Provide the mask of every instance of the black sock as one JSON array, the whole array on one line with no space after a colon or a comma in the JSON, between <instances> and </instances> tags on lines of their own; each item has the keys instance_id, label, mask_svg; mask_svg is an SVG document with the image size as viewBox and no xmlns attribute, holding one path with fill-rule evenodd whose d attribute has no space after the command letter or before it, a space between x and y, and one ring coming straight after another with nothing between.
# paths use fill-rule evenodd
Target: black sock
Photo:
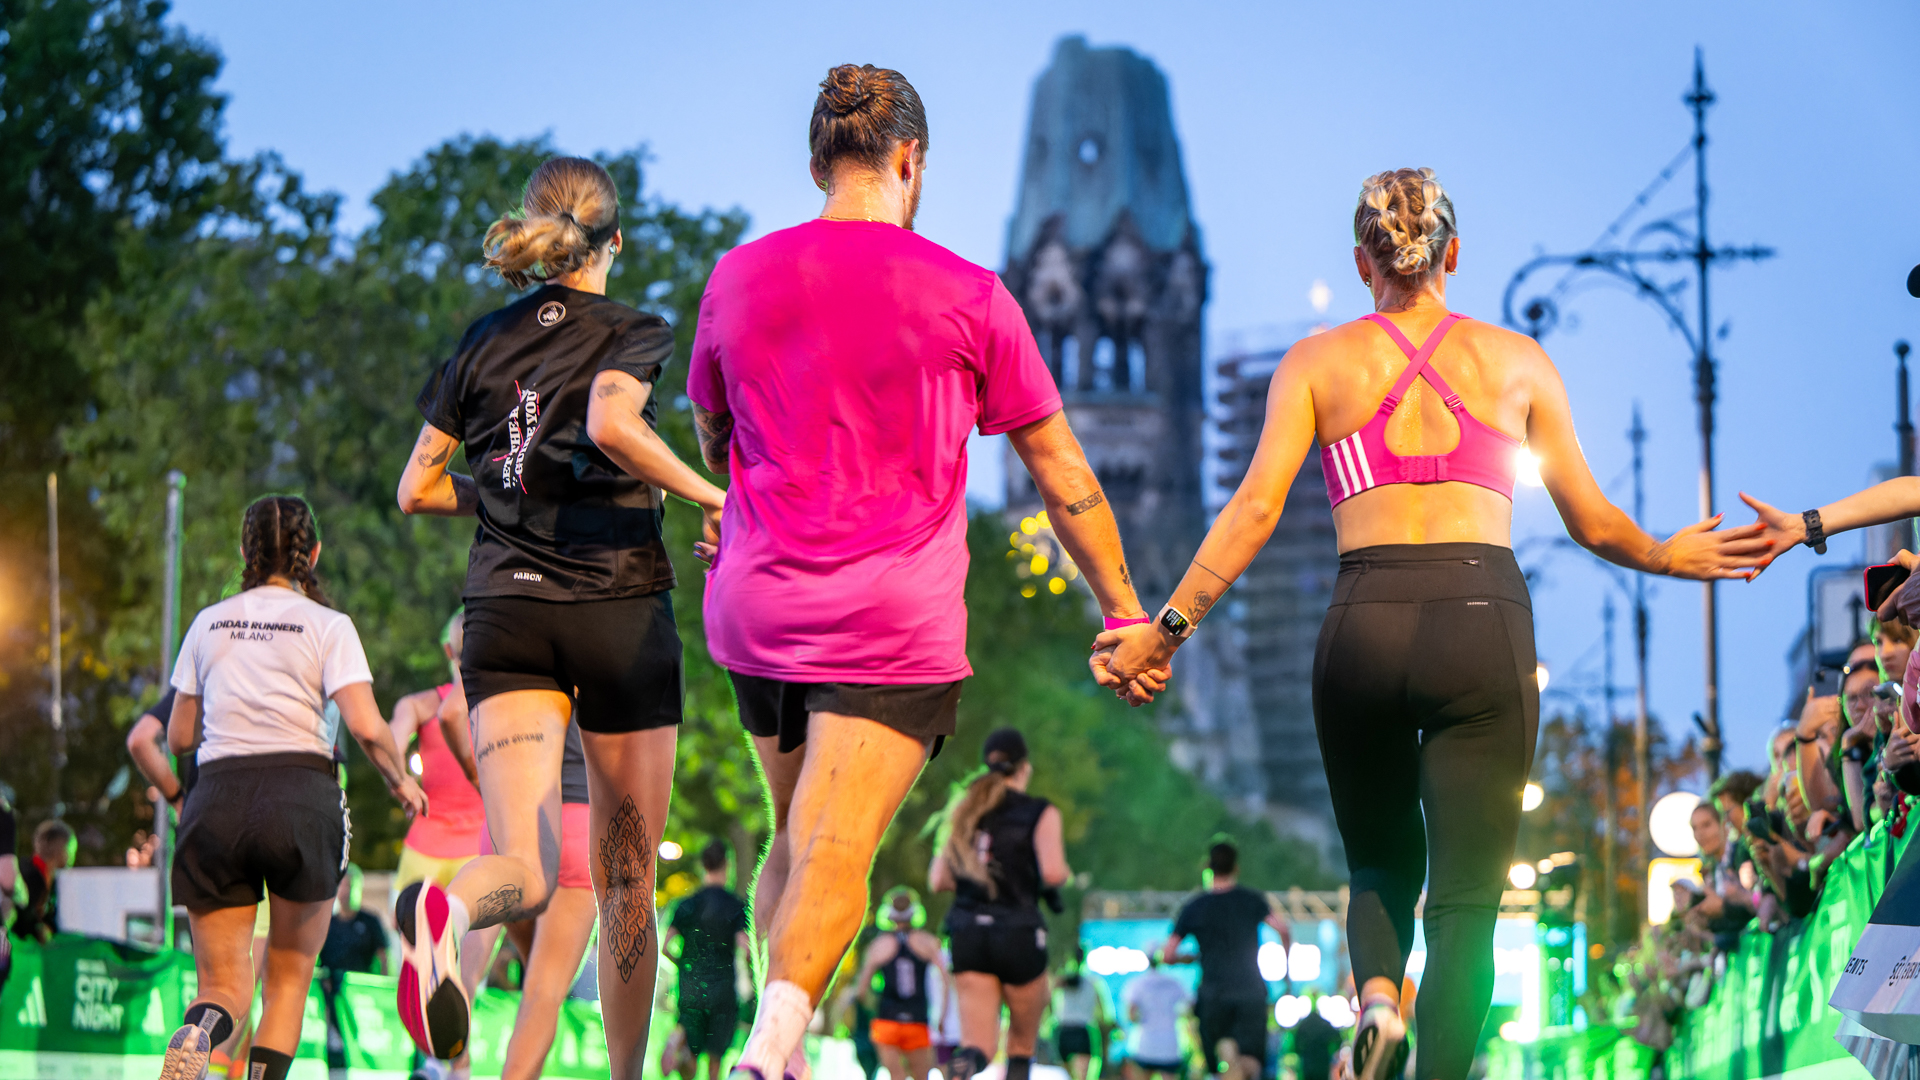
<instances>
[{"instance_id":1,"label":"black sock","mask_svg":"<svg viewBox=\"0 0 1920 1080\"><path fill-rule=\"evenodd\" d=\"M1033 1059L1031 1055L1019 1056L1009 1055L1005 1072L1005 1080L1029 1080Z\"/></svg>"},{"instance_id":2,"label":"black sock","mask_svg":"<svg viewBox=\"0 0 1920 1080\"><path fill-rule=\"evenodd\" d=\"M293 1061L292 1055L256 1046L250 1050L247 1076L248 1080L286 1080Z\"/></svg>"},{"instance_id":3,"label":"black sock","mask_svg":"<svg viewBox=\"0 0 1920 1080\"><path fill-rule=\"evenodd\" d=\"M199 1026L208 1031L212 1046L217 1048L230 1037L234 1029L234 1023L230 1014L218 1004L208 1001L203 1001L188 1007L184 1019L186 1024Z\"/></svg>"},{"instance_id":4,"label":"black sock","mask_svg":"<svg viewBox=\"0 0 1920 1080\"><path fill-rule=\"evenodd\" d=\"M948 1073L950 1080L967 1080L985 1070L990 1062L986 1054L977 1048L969 1046L963 1046L955 1051Z\"/></svg>"}]
</instances>

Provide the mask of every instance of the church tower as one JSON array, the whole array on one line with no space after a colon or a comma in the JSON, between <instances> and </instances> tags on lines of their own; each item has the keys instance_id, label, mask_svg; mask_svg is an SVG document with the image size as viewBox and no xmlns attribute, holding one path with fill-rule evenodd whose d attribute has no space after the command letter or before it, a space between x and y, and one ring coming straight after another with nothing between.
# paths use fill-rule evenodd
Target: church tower
<instances>
[{"instance_id":1,"label":"church tower","mask_svg":"<svg viewBox=\"0 0 1920 1080\"><path fill-rule=\"evenodd\" d=\"M1049 66L1035 84L1017 204L1009 229L1005 283L1022 305L1061 390L1070 421L1119 520L1136 586L1146 604L1169 593L1199 544L1205 522L1201 469L1206 412L1203 394L1201 319L1208 273L1189 200L1165 77L1150 61L1125 48L1090 48L1082 36L1061 39ZM1018 459L1009 452L1006 501L1009 511L1031 514L1040 509L1038 494Z\"/></svg>"}]
</instances>

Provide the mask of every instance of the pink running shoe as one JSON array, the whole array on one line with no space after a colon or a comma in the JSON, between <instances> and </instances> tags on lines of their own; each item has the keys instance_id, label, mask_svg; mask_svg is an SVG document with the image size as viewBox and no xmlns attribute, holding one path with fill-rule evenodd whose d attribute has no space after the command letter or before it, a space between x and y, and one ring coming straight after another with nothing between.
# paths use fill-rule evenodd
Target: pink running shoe
<instances>
[{"instance_id":1,"label":"pink running shoe","mask_svg":"<svg viewBox=\"0 0 1920 1080\"><path fill-rule=\"evenodd\" d=\"M418 1049L430 1056L444 1061L457 1057L466 1046L471 1018L471 1005L460 977L457 937L452 932L448 895L438 884L414 883L401 890L396 907L396 922L403 940L403 955L398 982L398 1014Z\"/></svg>"}]
</instances>

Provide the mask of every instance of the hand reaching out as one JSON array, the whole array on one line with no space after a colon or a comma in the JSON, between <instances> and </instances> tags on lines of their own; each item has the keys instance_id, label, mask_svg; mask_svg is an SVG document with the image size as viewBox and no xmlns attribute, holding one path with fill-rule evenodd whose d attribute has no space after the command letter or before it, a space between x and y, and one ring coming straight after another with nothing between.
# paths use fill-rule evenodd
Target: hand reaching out
<instances>
[{"instance_id":1,"label":"hand reaching out","mask_svg":"<svg viewBox=\"0 0 1920 1080\"><path fill-rule=\"evenodd\" d=\"M1771 558L1772 542L1764 536L1766 529L1763 523L1725 529L1716 529L1725 517L1721 514L1679 530L1666 540L1657 544L1649 554L1646 569L1674 577L1695 580L1740 579L1751 580Z\"/></svg>"},{"instance_id":2,"label":"hand reaching out","mask_svg":"<svg viewBox=\"0 0 1920 1080\"><path fill-rule=\"evenodd\" d=\"M1739 496L1758 515L1753 527L1759 527L1758 538L1767 542L1769 546L1748 579L1757 578L1773 560L1805 541L1806 528L1803 516L1783 511L1743 492Z\"/></svg>"}]
</instances>

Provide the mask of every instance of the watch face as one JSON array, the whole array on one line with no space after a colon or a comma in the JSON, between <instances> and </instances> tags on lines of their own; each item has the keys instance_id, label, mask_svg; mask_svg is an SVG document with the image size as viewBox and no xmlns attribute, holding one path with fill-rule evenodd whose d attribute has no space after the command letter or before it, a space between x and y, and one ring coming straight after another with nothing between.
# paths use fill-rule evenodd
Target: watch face
<instances>
[{"instance_id":1,"label":"watch face","mask_svg":"<svg viewBox=\"0 0 1920 1080\"><path fill-rule=\"evenodd\" d=\"M1168 606L1162 613L1160 617L1160 624L1169 634L1177 638L1185 636L1191 625L1187 619L1178 611Z\"/></svg>"}]
</instances>

